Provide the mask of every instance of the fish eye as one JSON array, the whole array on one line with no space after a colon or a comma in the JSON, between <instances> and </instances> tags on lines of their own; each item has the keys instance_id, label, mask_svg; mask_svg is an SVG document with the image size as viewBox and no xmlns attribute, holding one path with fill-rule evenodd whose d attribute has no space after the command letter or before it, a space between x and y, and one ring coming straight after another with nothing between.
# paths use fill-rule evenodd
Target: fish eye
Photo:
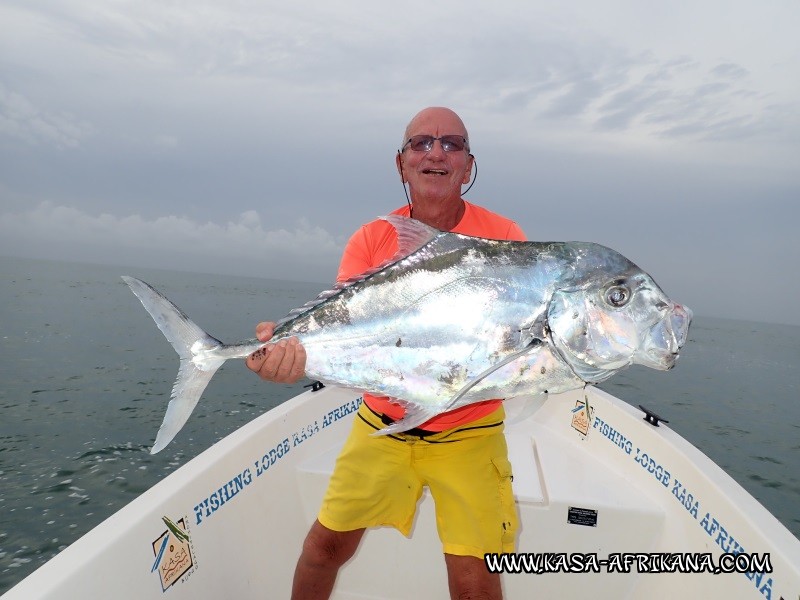
<instances>
[{"instance_id":1,"label":"fish eye","mask_svg":"<svg viewBox=\"0 0 800 600\"><path fill-rule=\"evenodd\" d=\"M627 304L631 296L631 290L626 286L620 285L616 285L607 289L605 293L605 298L606 303L613 307L618 308Z\"/></svg>"}]
</instances>

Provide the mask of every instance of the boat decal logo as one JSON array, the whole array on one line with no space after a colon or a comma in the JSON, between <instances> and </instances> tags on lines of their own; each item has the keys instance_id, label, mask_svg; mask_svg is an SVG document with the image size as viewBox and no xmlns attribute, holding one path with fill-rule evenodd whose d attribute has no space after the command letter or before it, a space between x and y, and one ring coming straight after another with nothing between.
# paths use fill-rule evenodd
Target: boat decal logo
<instances>
[{"instance_id":1,"label":"boat decal logo","mask_svg":"<svg viewBox=\"0 0 800 600\"><path fill-rule=\"evenodd\" d=\"M151 572L158 572L163 592L179 581L185 581L192 572L196 562L194 558L190 536L186 523L188 519L182 518L175 522L165 516L162 519L167 528L152 544L152 548L154 556Z\"/></svg>"},{"instance_id":2,"label":"boat decal logo","mask_svg":"<svg viewBox=\"0 0 800 600\"><path fill-rule=\"evenodd\" d=\"M588 396L584 396L584 400L577 400L575 406L570 413L572 413L571 426L584 436L587 436L591 425L594 412L594 408L589 405Z\"/></svg>"}]
</instances>

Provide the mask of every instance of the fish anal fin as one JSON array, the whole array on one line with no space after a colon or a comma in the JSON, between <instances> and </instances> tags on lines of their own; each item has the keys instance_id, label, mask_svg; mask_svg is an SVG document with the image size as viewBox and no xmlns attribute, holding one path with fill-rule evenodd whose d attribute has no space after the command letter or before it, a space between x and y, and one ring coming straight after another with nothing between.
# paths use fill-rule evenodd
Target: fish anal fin
<instances>
[{"instance_id":1,"label":"fish anal fin","mask_svg":"<svg viewBox=\"0 0 800 600\"><path fill-rule=\"evenodd\" d=\"M537 412L541 408L548 398L548 392L543 392L536 395L523 397L523 399L518 401L523 402L521 407L514 414L506 405L507 415L507 424L511 426L526 420Z\"/></svg>"},{"instance_id":2,"label":"fish anal fin","mask_svg":"<svg viewBox=\"0 0 800 600\"><path fill-rule=\"evenodd\" d=\"M428 408L423 407L405 402L399 402L405 405L406 411L403 418L372 434L378 436L400 433L413 429L421 425L437 415L441 411L432 411ZM394 402L398 402L396 399L389 399Z\"/></svg>"}]
</instances>

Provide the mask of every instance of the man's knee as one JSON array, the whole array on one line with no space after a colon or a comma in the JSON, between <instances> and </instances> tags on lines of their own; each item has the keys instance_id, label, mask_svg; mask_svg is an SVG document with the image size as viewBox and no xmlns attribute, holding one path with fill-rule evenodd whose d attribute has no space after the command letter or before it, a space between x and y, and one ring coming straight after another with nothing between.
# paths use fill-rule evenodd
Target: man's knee
<instances>
[{"instance_id":1,"label":"man's knee","mask_svg":"<svg viewBox=\"0 0 800 600\"><path fill-rule=\"evenodd\" d=\"M461 600L502 600L502 591L499 574L490 573L487 569L483 560L470 556L460 556L445 554L445 558L448 574L448 580L451 598Z\"/></svg>"},{"instance_id":2,"label":"man's knee","mask_svg":"<svg viewBox=\"0 0 800 600\"><path fill-rule=\"evenodd\" d=\"M337 532L325 527L316 521L312 526L303 544L303 556L310 563L320 567L340 567L352 557L357 548L364 531L363 529L344 532Z\"/></svg>"}]
</instances>

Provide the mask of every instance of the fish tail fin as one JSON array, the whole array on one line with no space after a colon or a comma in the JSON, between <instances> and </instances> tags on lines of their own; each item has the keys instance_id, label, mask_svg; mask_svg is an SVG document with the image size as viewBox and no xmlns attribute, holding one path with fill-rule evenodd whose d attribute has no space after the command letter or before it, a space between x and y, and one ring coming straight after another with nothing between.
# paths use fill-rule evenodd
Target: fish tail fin
<instances>
[{"instance_id":1,"label":"fish tail fin","mask_svg":"<svg viewBox=\"0 0 800 600\"><path fill-rule=\"evenodd\" d=\"M218 368L224 363L225 359L212 355L209 351L222 346L221 342L208 334L193 322L176 306L159 292L146 283L133 277L123 276L122 278L141 302L180 357L180 364L178 376L173 387L166 413L150 453L155 454L164 448L175 436L185 423L199 400L204 390Z\"/></svg>"}]
</instances>

